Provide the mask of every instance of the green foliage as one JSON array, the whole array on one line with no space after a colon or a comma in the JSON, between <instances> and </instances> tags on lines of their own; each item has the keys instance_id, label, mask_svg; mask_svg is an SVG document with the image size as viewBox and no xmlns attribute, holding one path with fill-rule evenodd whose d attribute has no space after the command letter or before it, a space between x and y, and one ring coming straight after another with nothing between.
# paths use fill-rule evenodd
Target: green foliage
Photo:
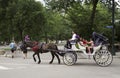
<instances>
[{"instance_id":1,"label":"green foliage","mask_svg":"<svg viewBox=\"0 0 120 78\"><path fill-rule=\"evenodd\" d=\"M71 29L67 26L66 27L67 21L66 23L66 19L64 19L63 15L58 12L54 12L50 10L47 10L46 12L46 16L47 20L46 27L47 28L43 29L46 34L45 33L45 37L47 34L47 38L50 40L60 40L67 39L67 36L66 35L70 32L67 32Z\"/></svg>"},{"instance_id":2,"label":"green foliage","mask_svg":"<svg viewBox=\"0 0 120 78\"><path fill-rule=\"evenodd\" d=\"M7 34L10 36L5 36L10 40L11 40L13 36L14 36L16 40L22 40L24 36L24 35L28 34L34 37L39 35L40 32L44 26L46 20L45 17L44 12L43 8L44 9L41 3L38 3L33 0L12 0L8 2L8 4L5 9L4 17L2 18L5 18L0 21L1 23L1 30L2 28L1 36L4 38L5 38L4 35L4 34L8 35ZM6 39L4 39L2 39L4 40Z\"/></svg>"},{"instance_id":3,"label":"green foliage","mask_svg":"<svg viewBox=\"0 0 120 78\"><path fill-rule=\"evenodd\" d=\"M65 40L70 38L71 37L71 33L72 29L74 31L81 36L87 39L90 37L91 37L91 32L94 31L101 33L103 33L108 37L111 39L112 35L111 36L112 32L111 29L108 29L105 27L111 25L111 18L112 14L111 7L111 2L108 0L107 1L103 0L99 0L99 1L97 4L96 10L94 10L95 14L93 17L94 17L94 19L92 18L93 8L93 4L95 0L44 0L46 4L45 8L40 2L35 2L35 0L0 0L0 41L9 41L13 39L13 38L18 41L23 40L23 39L26 34L30 35L32 40L37 40L37 41L41 40L41 41L56 40ZM116 40L120 40L119 30L120 25L118 21L116 24ZM116 19L120 19L119 11L116 11L115 18ZM93 24L90 23L92 23L91 20L93 20Z\"/></svg>"},{"instance_id":4,"label":"green foliage","mask_svg":"<svg viewBox=\"0 0 120 78\"><path fill-rule=\"evenodd\" d=\"M90 20L89 22L90 14L90 9L86 8L86 6L82 6L81 4L77 2L78 3L74 3L72 7L69 9L68 14L68 20L70 20L72 22L71 27L72 29L82 36L86 38L87 37L89 33L88 34L89 28L89 24ZM87 35L84 34L85 32L86 34Z\"/></svg>"},{"instance_id":5,"label":"green foliage","mask_svg":"<svg viewBox=\"0 0 120 78\"><path fill-rule=\"evenodd\" d=\"M116 28L115 35L116 35L115 38L117 42L120 42L120 33L119 35L120 31L120 9L117 9L116 13L116 17L114 18L116 18L115 25L115 30Z\"/></svg>"}]
</instances>

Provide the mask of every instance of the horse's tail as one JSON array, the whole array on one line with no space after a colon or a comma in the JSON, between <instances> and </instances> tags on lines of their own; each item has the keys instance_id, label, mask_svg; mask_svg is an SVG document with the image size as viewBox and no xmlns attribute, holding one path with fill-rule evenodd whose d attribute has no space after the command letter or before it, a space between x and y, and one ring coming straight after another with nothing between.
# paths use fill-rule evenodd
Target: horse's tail
<instances>
[{"instance_id":1,"label":"horse's tail","mask_svg":"<svg viewBox=\"0 0 120 78\"><path fill-rule=\"evenodd\" d=\"M64 53L63 53L59 51L57 45L55 46L56 48L57 51L58 49L57 54L59 54L57 55L64 56Z\"/></svg>"}]
</instances>

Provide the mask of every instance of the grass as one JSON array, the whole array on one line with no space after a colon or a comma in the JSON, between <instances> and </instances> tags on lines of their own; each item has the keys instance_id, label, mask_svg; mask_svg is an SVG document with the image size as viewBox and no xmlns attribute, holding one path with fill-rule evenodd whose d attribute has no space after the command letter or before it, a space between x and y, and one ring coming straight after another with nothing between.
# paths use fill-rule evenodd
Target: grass
<instances>
[{"instance_id":1,"label":"grass","mask_svg":"<svg viewBox=\"0 0 120 78\"><path fill-rule=\"evenodd\" d=\"M11 49L9 48L0 48L0 50L4 50L7 51Z\"/></svg>"}]
</instances>

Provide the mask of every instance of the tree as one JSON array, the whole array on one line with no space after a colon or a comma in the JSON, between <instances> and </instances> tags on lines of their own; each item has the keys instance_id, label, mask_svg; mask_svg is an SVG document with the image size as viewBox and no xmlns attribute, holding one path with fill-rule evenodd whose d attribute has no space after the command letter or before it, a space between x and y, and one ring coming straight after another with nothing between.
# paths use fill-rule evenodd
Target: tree
<instances>
[{"instance_id":1,"label":"tree","mask_svg":"<svg viewBox=\"0 0 120 78\"><path fill-rule=\"evenodd\" d=\"M24 35L27 34L28 34L34 37L35 39L35 36L39 36L37 35L42 32L39 32L43 29L45 22L44 9L41 3L36 2L33 0L12 0L8 1L8 3L5 9L4 17L3 18L0 22L4 22L5 23L1 23L1 30L2 28L3 30L2 33L8 33L8 34L7 38L11 39L14 36L15 39L19 40L23 40ZM3 29L4 28L2 27L6 27L6 29ZM39 39L38 37L37 41Z\"/></svg>"},{"instance_id":2,"label":"tree","mask_svg":"<svg viewBox=\"0 0 120 78\"><path fill-rule=\"evenodd\" d=\"M53 10L47 9L45 14L47 15L45 15L47 19L46 25L44 30L43 28L43 30L45 34L46 42L48 42L48 40L56 40L57 43L58 40L62 40L67 38L69 36L66 36L66 32L67 34L70 32L67 32L71 29L67 26L65 25L69 23L66 22L66 20L61 13L52 11Z\"/></svg>"}]
</instances>

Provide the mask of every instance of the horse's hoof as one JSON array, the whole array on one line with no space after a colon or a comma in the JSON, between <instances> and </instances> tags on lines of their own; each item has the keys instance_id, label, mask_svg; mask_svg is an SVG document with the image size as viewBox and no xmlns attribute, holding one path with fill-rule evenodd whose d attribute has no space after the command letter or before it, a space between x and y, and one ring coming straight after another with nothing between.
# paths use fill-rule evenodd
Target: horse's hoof
<instances>
[{"instance_id":1,"label":"horse's hoof","mask_svg":"<svg viewBox=\"0 0 120 78\"><path fill-rule=\"evenodd\" d=\"M49 64L52 64L52 62L49 62Z\"/></svg>"},{"instance_id":2,"label":"horse's hoof","mask_svg":"<svg viewBox=\"0 0 120 78\"><path fill-rule=\"evenodd\" d=\"M41 62L38 62L39 65Z\"/></svg>"},{"instance_id":3,"label":"horse's hoof","mask_svg":"<svg viewBox=\"0 0 120 78\"><path fill-rule=\"evenodd\" d=\"M36 62L36 59L33 60Z\"/></svg>"}]
</instances>

